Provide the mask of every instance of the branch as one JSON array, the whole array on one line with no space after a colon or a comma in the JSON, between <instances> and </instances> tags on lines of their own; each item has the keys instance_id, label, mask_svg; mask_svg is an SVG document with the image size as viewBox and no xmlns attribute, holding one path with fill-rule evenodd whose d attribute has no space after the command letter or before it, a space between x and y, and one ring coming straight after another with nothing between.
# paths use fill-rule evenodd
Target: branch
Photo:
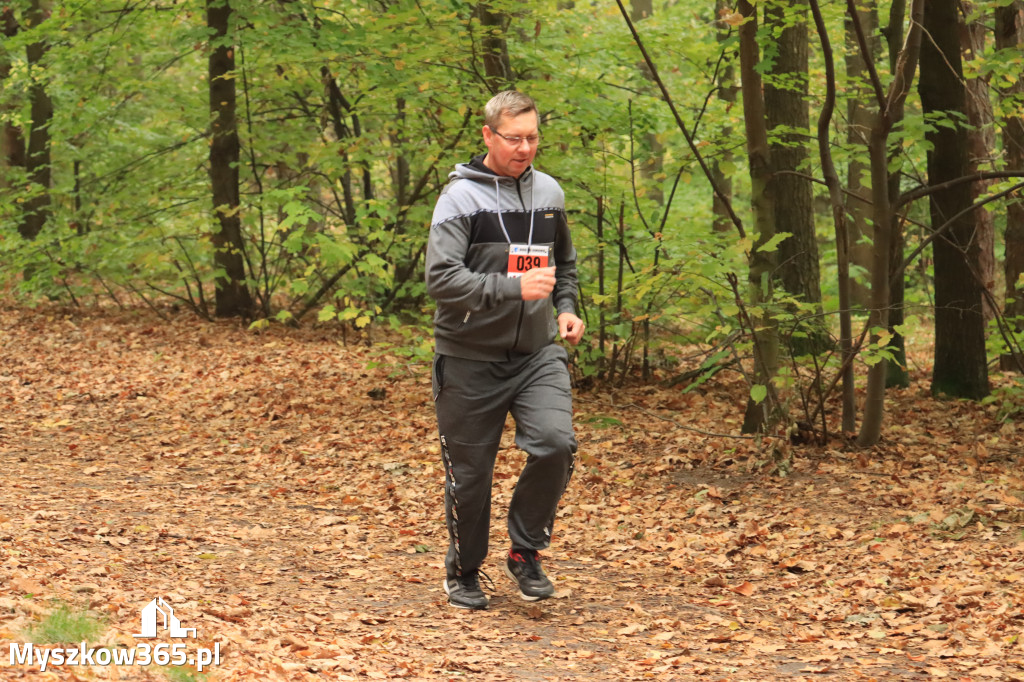
<instances>
[{"instance_id":1,"label":"branch","mask_svg":"<svg viewBox=\"0 0 1024 682\"><path fill-rule=\"evenodd\" d=\"M314 308L321 298L346 274L367 254L368 250L356 255L351 262L347 264L340 269L319 288L318 291L308 298L306 303L300 312L293 314L293 320L296 323L310 311Z\"/></svg>"},{"instance_id":2,"label":"branch","mask_svg":"<svg viewBox=\"0 0 1024 682\"><path fill-rule=\"evenodd\" d=\"M836 81L834 61L830 42L825 24L817 0L811 0L810 4L816 28L822 47L826 72L826 95L817 123L817 134L819 149L819 154L826 185L835 199L840 187L839 180L830 150L830 127L836 99Z\"/></svg>"},{"instance_id":3,"label":"branch","mask_svg":"<svg viewBox=\"0 0 1024 682\"><path fill-rule=\"evenodd\" d=\"M634 202L637 214L646 230L653 235L655 234L649 225L640 207L638 191L636 183L636 172L634 148L635 139L634 132L632 106L632 100L628 102L630 153L629 159L630 169L630 177ZM668 206L664 209L668 212Z\"/></svg>"},{"instance_id":4,"label":"branch","mask_svg":"<svg viewBox=\"0 0 1024 682\"><path fill-rule=\"evenodd\" d=\"M660 76L639 35L635 26L621 0L616 1L625 20L650 72L651 77L658 85L664 100L669 107L681 132L686 140L687 144L709 182L715 194L721 201L741 238L745 238L746 234L741 220L732 207L731 202L715 181L711 170L700 153L692 136L686 127L675 105L673 100Z\"/></svg>"},{"instance_id":5,"label":"branch","mask_svg":"<svg viewBox=\"0 0 1024 682\"><path fill-rule=\"evenodd\" d=\"M885 110L887 101L882 84L875 66L871 51L866 38L859 16L855 0L847 0L847 12L854 29L862 56L870 77L871 82L880 109Z\"/></svg>"},{"instance_id":6,"label":"branch","mask_svg":"<svg viewBox=\"0 0 1024 682\"><path fill-rule=\"evenodd\" d=\"M933 241L947 232L958 219L987 204L1014 193L1024 187L1024 181L1003 191L973 203L953 216L939 227L914 250L892 274L891 282L897 277L902 275L910 265ZM1018 173L1018 177L1023 175Z\"/></svg>"},{"instance_id":7,"label":"branch","mask_svg":"<svg viewBox=\"0 0 1024 682\"><path fill-rule=\"evenodd\" d=\"M891 83L888 95L882 113L889 117L891 112L903 106L904 101L909 93L919 58L923 28L922 20L924 9L924 0L914 0L911 9L911 25L903 48L900 52L895 71L895 77Z\"/></svg>"},{"instance_id":8,"label":"branch","mask_svg":"<svg viewBox=\"0 0 1024 682\"><path fill-rule=\"evenodd\" d=\"M933 193L951 188L961 184L988 180L1014 178L1024 178L1024 171L980 171L973 174L960 177L935 185L927 185L904 193L900 199L899 206L909 203L917 199L928 196Z\"/></svg>"},{"instance_id":9,"label":"branch","mask_svg":"<svg viewBox=\"0 0 1024 682\"><path fill-rule=\"evenodd\" d=\"M823 397L809 421L813 424L819 415L819 411L824 409L824 404L827 399L832 393L836 386L850 367L859 353L865 339L871 328L870 320L866 320L859 337L855 343L852 343L849 355L844 358L840 367L830 382L828 386L822 393Z\"/></svg>"},{"instance_id":10,"label":"branch","mask_svg":"<svg viewBox=\"0 0 1024 682\"><path fill-rule=\"evenodd\" d=\"M829 390L842 379L843 417L844 426L852 425L856 408L852 360L855 354L852 339L852 324L850 312L849 253L849 233L846 209L843 200L843 193L849 191L842 187L834 162L830 146L830 128L835 106L836 94L835 66L826 25L817 0L810 0L810 5L825 60L827 89L825 102L818 119L817 132L820 159L825 182L828 188L837 246L838 270L838 288L840 307L843 311L840 315L840 348L843 360L840 370L836 375ZM815 358L819 402L817 408L822 417L822 431L826 438L828 433L824 412L825 395L820 386L820 369ZM855 11L852 17L864 50L863 31ZM865 51L865 62L871 66L871 73L877 78L869 52ZM813 424L815 418L808 418L809 422Z\"/></svg>"}]
</instances>

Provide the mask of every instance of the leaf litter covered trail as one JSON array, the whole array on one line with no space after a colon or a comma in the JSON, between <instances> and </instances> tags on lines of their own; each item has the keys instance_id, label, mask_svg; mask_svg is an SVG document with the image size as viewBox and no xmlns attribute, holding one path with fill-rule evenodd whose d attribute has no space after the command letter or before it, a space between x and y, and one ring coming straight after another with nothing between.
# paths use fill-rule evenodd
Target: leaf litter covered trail
<instances>
[{"instance_id":1,"label":"leaf litter covered trail","mask_svg":"<svg viewBox=\"0 0 1024 682\"><path fill-rule=\"evenodd\" d=\"M795 449L793 472L781 479L754 467L766 457L755 441L705 435L738 432L743 401L740 387L716 386L704 395L650 387L577 395L579 463L562 505L546 567L556 581L556 598L537 604L521 603L499 567L505 543L503 515L523 457L506 434L495 475L492 550L485 569L496 581L489 611L467 612L447 607L441 585L445 536L441 506L442 474L426 368L319 331L277 330L261 335L185 317L168 323L141 313L76 313L0 309L0 679L167 679L159 666L38 667L8 664L10 642L27 642L26 630L59 603L92 610L107 628L95 646L136 647L142 606L160 595L198 636L188 647L221 645L222 663L206 672L212 680L455 679L527 680L948 678L977 680L1024 679L1024 479L1020 476L1021 430L968 403L928 401L925 387L893 392L885 443L866 453L841 443Z\"/></svg>"}]
</instances>

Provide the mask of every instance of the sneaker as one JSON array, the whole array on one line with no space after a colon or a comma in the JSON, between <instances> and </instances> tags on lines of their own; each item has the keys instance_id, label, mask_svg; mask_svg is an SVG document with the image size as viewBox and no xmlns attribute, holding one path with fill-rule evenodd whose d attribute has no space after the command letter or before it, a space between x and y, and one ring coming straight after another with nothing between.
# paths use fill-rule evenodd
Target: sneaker
<instances>
[{"instance_id":1,"label":"sneaker","mask_svg":"<svg viewBox=\"0 0 1024 682\"><path fill-rule=\"evenodd\" d=\"M504 568L506 575L516 582L519 588L521 598L527 601L536 601L550 597L554 592L554 587L541 568L539 553L533 550L510 551Z\"/></svg>"},{"instance_id":2,"label":"sneaker","mask_svg":"<svg viewBox=\"0 0 1024 682\"><path fill-rule=\"evenodd\" d=\"M480 571L474 570L468 572L461 576L447 578L443 584L444 590L449 600L450 605L459 608L476 610L487 609L489 600L480 587L479 575Z\"/></svg>"}]
</instances>

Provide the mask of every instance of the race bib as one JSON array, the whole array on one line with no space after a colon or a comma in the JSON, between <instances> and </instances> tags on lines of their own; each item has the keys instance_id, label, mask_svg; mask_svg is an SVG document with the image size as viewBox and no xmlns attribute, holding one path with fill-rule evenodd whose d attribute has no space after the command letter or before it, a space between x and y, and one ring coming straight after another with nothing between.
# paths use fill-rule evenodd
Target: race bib
<instances>
[{"instance_id":1,"label":"race bib","mask_svg":"<svg viewBox=\"0 0 1024 682\"><path fill-rule=\"evenodd\" d=\"M545 267L549 266L549 246L544 246L520 244L510 244L507 274L511 278L520 277L526 272L532 269Z\"/></svg>"}]
</instances>

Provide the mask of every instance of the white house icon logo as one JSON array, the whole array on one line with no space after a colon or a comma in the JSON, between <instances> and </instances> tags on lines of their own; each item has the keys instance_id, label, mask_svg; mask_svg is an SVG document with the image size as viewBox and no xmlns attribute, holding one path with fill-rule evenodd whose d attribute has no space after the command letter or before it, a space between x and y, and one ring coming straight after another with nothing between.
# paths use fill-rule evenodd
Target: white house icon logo
<instances>
[{"instance_id":1,"label":"white house icon logo","mask_svg":"<svg viewBox=\"0 0 1024 682\"><path fill-rule=\"evenodd\" d=\"M163 628L169 631L169 636L173 638L196 637L196 628L182 628L178 618L174 616L172 607L163 599L158 597L154 599L142 609L141 615L142 633L132 635L137 638L157 638L158 622L158 613L162 618Z\"/></svg>"}]
</instances>

